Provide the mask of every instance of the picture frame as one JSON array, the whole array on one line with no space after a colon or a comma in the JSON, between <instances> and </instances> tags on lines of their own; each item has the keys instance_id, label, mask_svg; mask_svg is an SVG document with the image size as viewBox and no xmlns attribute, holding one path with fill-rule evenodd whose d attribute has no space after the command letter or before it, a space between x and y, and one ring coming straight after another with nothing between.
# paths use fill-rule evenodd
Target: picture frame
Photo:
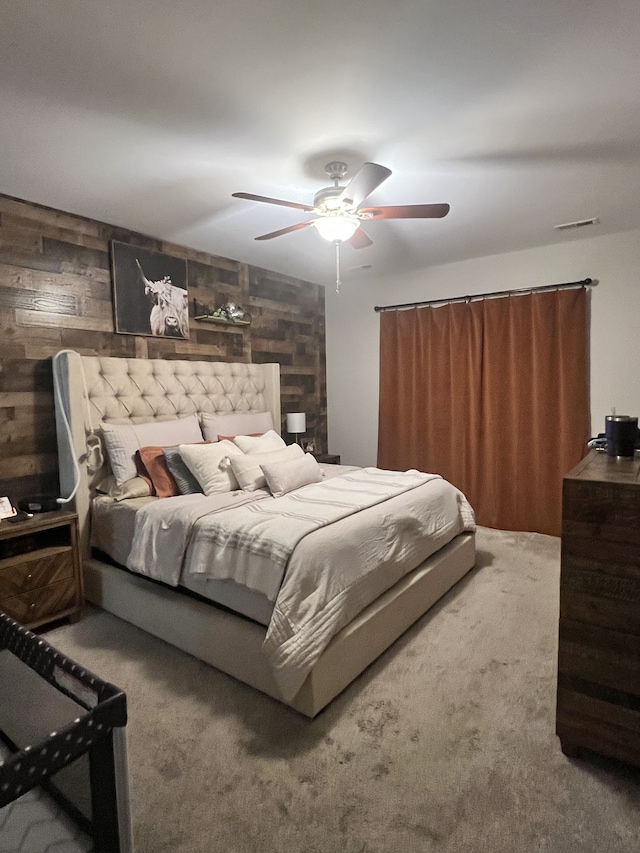
<instances>
[{"instance_id":1,"label":"picture frame","mask_svg":"<svg viewBox=\"0 0 640 853\"><path fill-rule=\"evenodd\" d=\"M0 499L0 520L14 516L18 513L13 506L9 498L3 495Z\"/></svg>"},{"instance_id":2,"label":"picture frame","mask_svg":"<svg viewBox=\"0 0 640 853\"><path fill-rule=\"evenodd\" d=\"M111 268L113 291L115 333L183 339L189 339L188 289L186 260L117 241L111 241Z\"/></svg>"}]
</instances>

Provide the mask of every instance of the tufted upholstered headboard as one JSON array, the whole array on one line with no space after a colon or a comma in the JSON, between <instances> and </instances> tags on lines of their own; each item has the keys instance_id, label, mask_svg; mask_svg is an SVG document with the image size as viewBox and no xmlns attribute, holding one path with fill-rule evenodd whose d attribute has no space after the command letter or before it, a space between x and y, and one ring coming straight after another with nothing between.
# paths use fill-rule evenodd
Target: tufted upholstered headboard
<instances>
[{"instance_id":1,"label":"tufted upholstered headboard","mask_svg":"<svg viewBox=\"0 0 640 853\"><path fill-rule=\"evenodd\" d=\"M56 415L61 492L64 497L72 493L77 476L73 455L80 465L80 485L74 501L78 515L83 554L88 555L89 517L90 499L95 487L109 471L104 467L94 472L88 471L86 439L91 430L97 430L102 422L125 423L172 419L198 413L271 412L276 431L281 430L279 365L275 363L259 364L85 356L66 349L54 358L54 384L56 388ZM68 419L74 451L72 456L65 422L65 413Z\"/></svg>"}]
</instances>

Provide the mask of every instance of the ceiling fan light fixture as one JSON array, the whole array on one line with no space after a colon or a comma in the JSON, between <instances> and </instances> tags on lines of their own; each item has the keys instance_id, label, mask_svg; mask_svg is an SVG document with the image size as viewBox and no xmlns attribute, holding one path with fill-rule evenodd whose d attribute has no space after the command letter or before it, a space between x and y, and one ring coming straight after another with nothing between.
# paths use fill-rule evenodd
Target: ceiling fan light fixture
<instances>
[{"instance_id":1,"label":"ceiling fan light fixture","mask_svg":"<svg viewBox=\"0 0 640 853\"><path fill-rule=\"evenodd\" d=\"M351 238L359 226L359 221L357 217L346 215L338 216L326 216L315 220L313 224L321 236L326 240L330 242L345 242Z\"/></svg>"}]
</instances>

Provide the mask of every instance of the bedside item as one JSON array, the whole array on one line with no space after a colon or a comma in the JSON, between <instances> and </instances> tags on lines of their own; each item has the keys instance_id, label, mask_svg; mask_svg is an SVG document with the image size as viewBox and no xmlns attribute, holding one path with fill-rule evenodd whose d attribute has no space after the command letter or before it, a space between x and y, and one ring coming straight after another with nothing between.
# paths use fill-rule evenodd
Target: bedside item
<instances>
[{"instance_id":1,"label":"bedside item","mask_svg":"<svg viewBox=\"0 0 640 853\"><path fill-rule=\"evenodd\" d=\"M12 505L10 499L7 497L0 497L0 520L11 517L16 515L16 509Z\"/></svg>"},{"instance_id":2,"label":"bedside item","mask_svg":"<svg viewBox=\"0 0 640 853\"><path fill-rule=\"evenodd\" d=\"M306 413L288 413L286 417L287 427L287 433L295 435L295 440L296 444L299 444L299 434L306 432Z\"/></svg>"},{"instance_id":3,"label":"bedside item","mask_svg":"<svg viewBox=\"0 0 640 853\"><path fill-rule=\"evenodd\" d=\"M61 505L55 495L36 495L23 498L18 501L18 505L19 509L27 513L40 513L56 511L60 509Z\"/></svg>"},{"instance_id":4,"label":"bedside item","mask_svg":"<svg viewBox=\"0 0 640 853\"><path fill-rule=\"evenodd\" d=\"M11 523L20 523L28 519L33 517L33 513L30 513L19 510L14 513L13 515L9 516L6 520Z\"/></svg>"}]
</instances>

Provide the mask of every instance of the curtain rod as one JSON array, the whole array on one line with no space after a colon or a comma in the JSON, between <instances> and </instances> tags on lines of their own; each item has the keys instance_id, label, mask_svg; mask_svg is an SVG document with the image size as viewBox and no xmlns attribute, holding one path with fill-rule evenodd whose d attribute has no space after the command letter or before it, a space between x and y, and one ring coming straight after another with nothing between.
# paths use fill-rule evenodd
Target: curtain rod
<instances>
[{"instance_id":1,"label":"curtain rod","mask_svg":"<svg viewBox=\"0 0 640 853\"><path fill-rule=\"evenodd\" d=\"M424 301L382 306L374 306L374 310L377 312L438 304L449 303L517 294L539 292L543 291L578 287L595 286L596 284L590 277L580 281L564 283L501 291L497 291L449 298L436 299Z\"/></svg>"}]
</instances>

